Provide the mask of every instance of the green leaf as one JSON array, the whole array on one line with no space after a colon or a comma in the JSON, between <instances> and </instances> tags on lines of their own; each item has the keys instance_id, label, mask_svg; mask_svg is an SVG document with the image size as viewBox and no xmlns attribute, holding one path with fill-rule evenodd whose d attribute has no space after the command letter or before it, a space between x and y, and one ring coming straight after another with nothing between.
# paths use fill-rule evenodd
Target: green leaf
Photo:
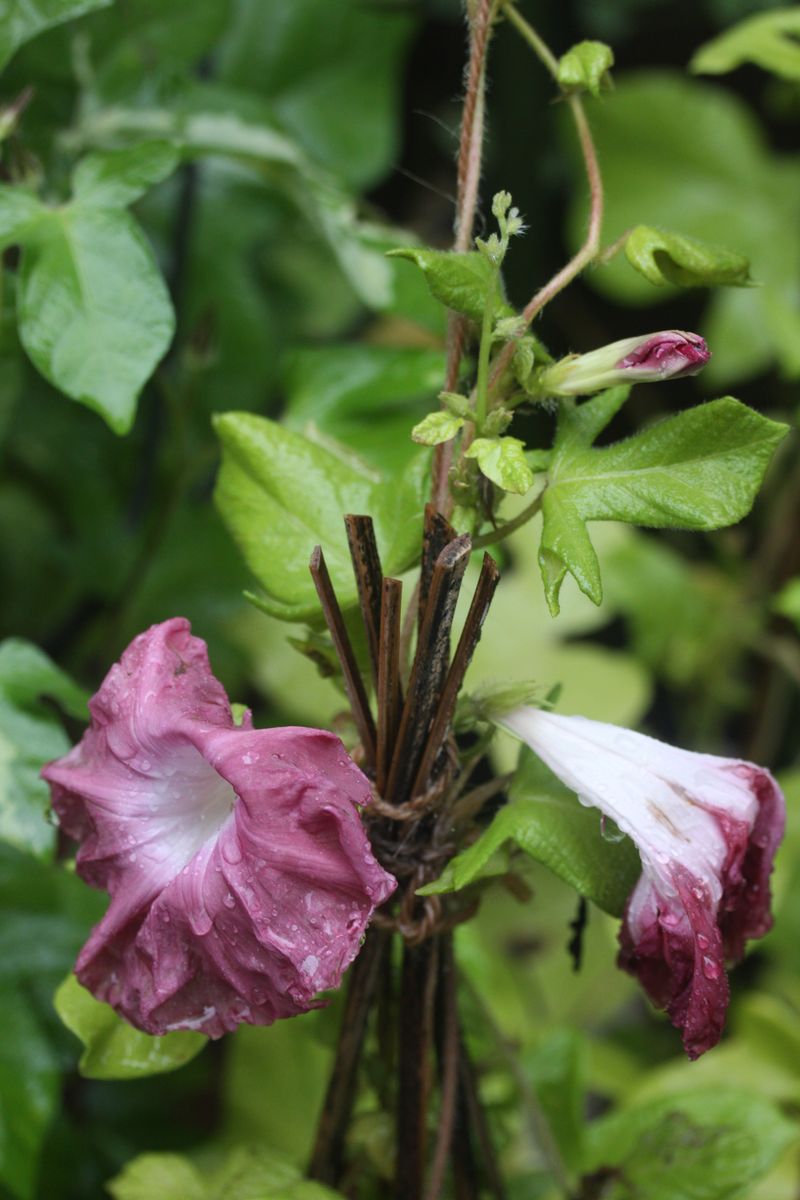
<instances>
[{"instance_id":1,"label":"green leaf","mask_svg":"<svg viewBox=\"0 0 800 1200\"><path fill-rule=\"evenodd\" d=\"M432 295L448 309L462 314L477 323L482 320L489 290L495 288L496 270L484 255L476 251L464 252L449 252L413 247L402 247L388 252L388 257L408 260L416 264L423 273ZM498 294L493 317L497 320L513 316L513 310Z\"/></svg>"},{"instance_id":2,"label":"green leaf","mask_svg":"<svg viewBox=\"0 0 800 1200\"><path fill-rule=\"evenodd\" d=\"M60 1090L60 1074L65 1065L63 1050L56 1040L57 1029L51 1004L52 990L71 965L93 922L99 919L103 906L102 898L61 868L46 866L27 855L0 844L0 908L4 914L0 929L0 1005L3 1015L0 1031L0 1190L6 1188L21 1200L32 1200L43 1139L57 1107Z\"/></svg>"},{"instance_id":3,"label":"green leaf","mask_svg":"<svg viewBox=\"0 0 800 1200\"><path fill-rule=\"evenodd\" d=\"M641 862L633 844L626 836L614 842L603 839L598 812L580 804L576 796L559 782L529 749L523 747L506 806L499 811L486 831L474 844L451 860L440 879L418 891L421 895L459 891L494 870L485 871L497 851L509 841L537 861L545 865L580 894L614 916L621 916L627 899L641 873Z\"/></svg>"},{"instance_id":4,"label":"green leaf","mask_svg":"<svg viewBox=\"0 0 800 1200\"><path fill-rule=\"evenodd\" d=\"M55 713L42 701L43 696L55 700L73 716L86 718L86 695L38 648L22 640L10 639L0 643L0 839L46 860L51 858L55 848L56 829L47 819L49 788L39 776L45 762L67 753L70 744Z\"/></svg>"},{"instance_id":5,"label":"green leaf","mask_svg":"<svg viewBox=\"0 0 800 1200\"><path fill-rule=\"evenodd\" d=\"M395 574L406 569L417 559L428 470L428 455L424 452L400 478L383 478L354 457L346 458L270 420L246 413L227 413L215 418L214 425L223 447L223 460L214 497L224 520L266 595L257 602L270 614L288 620L319 618L318 600L307 566L314 545L321 545L342 607L356 603L356 591L343 523L345 513L371 513L385 573Z\"/></svg>"},{"instance_id":6,"label":"green leaf","mask_svg":"<svg viewBox=\"0 0 800 1200\"><path fill-rule=\"evenodd\" d=\"M431 400L440 387L444 374L444 355L437 350L401 348L360 344L343 344L336 346L293 350L286 358L283 378L287 397L286 424L299 432L315 429L349 446L379 469L393 472L404 467L417 453L408 436L410 428L431 406Z\"/></svg>"},{"instance_id":7,"label":"green leaf","mask_svg":"<svg viewBox=\"0 0 800 1200\"><path fill-rule=\"evenodd\" d=\"M33 193L24 188L17 186L0 185L0 246L5 247L20 243L28 236L42 215L42 205Z\"/></svg>"},{"instance_id":8,"label":"green leaf","mask_svg":"<svg viewBox=\"0 0 800 1200\"><path fill-rule=\"evenodd\" d=\"M269 1150L238 1146L228 1156L226 1160L217 1170L201 1172L192 1162L183 1156L167 1153L143 1154L127 1164L121 1173L106 1185L114 1200L334 1200L341 1195L320 1184L302 1179L297 1169Z\"/></svg>"},{"instance_id":9,"label":"green leaf","mask_svg":"<svg viewBox=\"0 0 800 1200\"><path fill-rule=\"evenodd\" d=\"M432 446L451 440L464 425L464 418L445 411L438 411L430 413L412 429L411 436L414 441L421 444Z\"/></svg>"},{"instance_id":10,"label":"green leaf","mask_svg":"<svg viewBox=\"0 0 800 1200\"><path fill-rule=\"evenodd\" d=\"M152 1153L140 1156L127 1164L121 1173L107 1183L106 1188L114 1200L171 1200L210 1200L210 1191L203 1174L187 1159L177 1154L163 1153Z\"/></svg>"},{"instance_id":11,"label":"green leaf","mask_svg":"<svg viewBox=\"0 0 800 1200\"><path fill-rule=\"evenodd\" d=\"M695 54L689 65L694 73L723 74L731 71L745 63L753 63L785 80L800 83L800 9L796 6L758 14L740 22L701 47Z\"/></svg>"},{"instance_id":12,"label":"green leaf","mask_svg":"<svg viewBox=\"0 0 800 1200\"><path fill-rule=\"evenodd\" d=\"M786 584L774 599L773 606L776 611L792 620L800 628L800 577L795 577Z\"/></svg>"},{"instance_id":13,"label":"green leaf","mask_svg":"<svg viewBox=\"0 0 800 1200\"><path fill-rule=\"evenodd\" d=\"M618 79L614 95L592 112L592 130L603 172L606 200L605 235L611 242L636 225L670 228L679 216L681 232L711 244L730 245L749 259L758 288L727 288L711 295L698 329L715 352L702 377L716 388L758 374L777 359L788 376L800 375L800 310L797 305L795 264L800 258L800 226L793 215L800 209L800 159L772 152L749 107L729 90L661 71L631 73ZM590 285L627 304L646 305L664 301L664 290L656 290L620 257L586 276ZM582 192L577 190L570 217L570 240L577 247L585 236L585 205ZM575 158L575 177L582 180L583 163Z\"/></svg>"},{"instance_id":14,"label":"green leaf","mask_svg":"<svg viewBox=\"0 0 800 1200\"><path fill-rule=\"evenodd\" d=\"M750 1187L766 1174L784 1151L797 1140L797 1127L786 1119L775 1105L759 1096L755 1090L695 1088L690 1091L622 1109L589 1126L587 1155L584 1169L589 1172L612 1168L620 1177L603 1192L611 1200L691 1200L734 1200L749 1194Z\"/></svg>"},{"instance_id":15,"label":"green leaf","mask_svg":"<svg viewBox=\"0 0 800 1200\"><path fill-rule=\"evenodd\" d=\"M774 450L788 428L764 417L729 396L675 415L626 440L600 449L590 446L620 403L617 388L581 405L561 408L552 461L542 507L544 520L539 561L551 614L559 613L558 594L566 572L572 573L581 589L596 604L603 598L599 564L586 528L587 520L618 520L646 526L709 530L736 523L749 512Z\"/></svg>"},{"instance_id":16,"label":"green leaf","mask_svg":"<svg viewBox=\"0 0 800 1200\"><path fill-rule=\"evenodd\" d=\"M4 67L18 47L47 29L109 5L113 0L8 0L3 9L0 25L0 70Z\"/></svg>"},{"instance_id":17,"label":"green leaf","mask_svg":"<svg viewBox=\"0 0 800 1200\"><path fill-rule=\"evenodd\" d=\"M124 211L90 207L77 203L58 209L44 209L24 246L18 297L19 332L23 346L40 372L61 391L98 412L118 435L127 432L133 421L138 394L170 343L174 327L173 307L149 246L136 222Z\"/></svg>"},{"instance_id":18,"label":"green leaf","mask_svg":"<svg viewBox=\"0 0 800 1200\"><path fill-rule=\"evenodd\" d=\"M582 1162L584 1139L586 1126L585 1103L588 1046L583 1035L574 1029L559 1029L523 1058L523 1066L532 1083L564 1164L570 1172L579 1171Z\"/></svg>"},{"instance_id":19,"label":"green leaf","mask_svg":"<svg viewBox=\"0 0 800 1200\"><path fill-rule=\"evenodd\" d=\"M750 282L748 258L718 246L708 244L681 234L641 225L632 230L625 243L625 253L631 265L651 283L658 287L672 284L684 287L746 286Z\"/></svg>"},{"instance_id":20,"label":"green leaf","mask_svg":"<svg viewBox=\"0 0 800 1200\"><path fill-rule=\"evenodd\" d=\"M79 1038L84 1046L79 1062L79 1071L89 1079L135 1079L175 1070L196 1056L206 1045L207 1037L190 1031L179 1031L160 1037L153 1037L130 1026L107 1004L97 1000L70 974L57 990L54 1000L56 1011L67 1028Z\"/></svg>"},{"instance_id":21,"label":"green leaf","mask_svg":"<svg viewBox=\"0 0 800 1200\"><path fill-rule=\"evenodd\" d=\"M404 51L414 26L409 13L386 6L366 8L357 0L302 0L245 0L236 5L234 17L221 48L218 67L222 80L259 94L268 100L279 122L312 159L355 186L374 184L390 167L397 155L398 119L397 94L401 79Z\"/></svg>"},{"instance_id":22,"label":"green leaf","mask_svg":"<svg viewBox=\"0 0 800 1200\"><path fill-rule=\"evenodd\" d=\"M601 90L611 88L609 72L614 63L614 54L609 46L601 42L585 40L574 46L558 60L557 79L562 88L569 93L587 91L595 97L599 97Z\"/></svg>"},{"instance_id":23,"label":"green leaf","mask_svg":"<svg viewBox=\"0 0 800 1200\"><path fill-rule=\"evenodd\" d=\"M178 164L178 153L170 143L163 141L149 141L139 143L124 149L92 153L80 162L73 173L72 182L74 198L84 207L115 208L127 206L139 198L152 186L172 173Z\"/></svg>"},{"instance_id":24,"label":"green leaf","mask_svg":"<svg viewBox=\"0 0 800 1200\"><path fill-rule=\"evenodd\" d=\"M526 493L533 484L534 475L526 459L524 441L510 436L491 438L476 438L466 452L465 457L476 459L482 473L504 491L521 495Z\"/></svg>"}]
</instances>

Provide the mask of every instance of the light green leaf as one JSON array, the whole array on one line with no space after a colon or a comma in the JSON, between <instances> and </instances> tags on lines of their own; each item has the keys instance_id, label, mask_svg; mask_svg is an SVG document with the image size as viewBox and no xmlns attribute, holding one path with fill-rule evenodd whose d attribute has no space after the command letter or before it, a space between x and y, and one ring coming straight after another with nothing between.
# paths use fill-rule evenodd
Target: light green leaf
<instances>
[{"instance_id":1,"label":"light green leaf","mask_svg":"<svg viewBox=\"0 0 800 1200\"><path fill-rule=\"evenodd\" d=\"M496 271L485 256L477 251L463 252L449 252L413 247L404 247L387 252L389 258L405 259L416 264L423 273L432 295L448 309L463 314L476 323L482 320L489 289L495 287ZM496 321L513 315L513 311L498 293L493 316Z\"/></svg>"},{"instance_id":2,"label":"light green leaf","mask_svg":"<svg viewBox=\"0 0 800 1200\"><path fill-rule=\"evenodd\" d=\"M188 1031L179 1031L160 1037L151 1036L131 1027L107 1004L97 1000L70 974L57 990L54 999L55 1008L66 1027L79 1038L84 1046L79 1062L80 1073L87 1078L102 1079L136 1079L175 1070L194 1058L205 1046L208 1039L201 1034Z\"/></svg>"},{"instance_id":3,"label":"light green leaf","mask_svg":"<svg viewBox=\"0 0 800 1200\"><path fill-rule=\"evenodd\" d=\"M106 1188L114 1200L171 1200L210 1200L210 1192L203 1174L187 1159L180 1155L167 1153L152 1153L142 1155L125 1165L121 1173L107 1183Z\"/></svg>"},{"instance_id":4,"label":"light green leaf","mask_svg":"<svg viewBox=\"0 0 800 1200\"><path fill-rule=\"evenodd\" d=\"M353 457L348 458L264 418L244 413L227 413L216 418L214 425L223 447L223 461L214 497L224 520L266 595L257 601L270 614L288 620L320 617L316 592L307 567L314 545L321 545L342 607L356 603L355 585L343 522L345 513L371 513L385 573L395 574L409 567L417 559L428 470L428 454L423 452L400 478L384 478Z\"/></svg>"},{"instance_id":5,"label":"light green leaf","mask_svg":"<svg viewBox=\"0 0 800 1200\"><path fill-rule=\"evenodd\" d=\"M482 473L500 488L507 492L523 495L529 490L533 483L534 475L526 459L524 442L514 437L508 436L492 438L477 438L470 446L466 453L465 457L476 459Z\"/></svg>"},{"instance_id":6,"label":"light green leaf","mask_svg":"<svg viewBox=\"0 0 800 1200\"><path fill-rule=\"evenodd\" d=\"M537 861L545 865L579 893L613 915L621 916L626 901L641 872L641 862L633 844L627 837L614 841L606 841L602 835L599 813L580 804L573 792L563 786L530 750L522 748L518 769L510 789L508 804L499 811L486 831L474 844L451 860L440 879L420 890L420 894L435 894L456 891L495 871L490 865L492 857L509 841Z\"/></svg>"},{"instance_id":7,"label":"light green leaf","mask_svg":"<svg viewBox=\"0 0 800 1200\"><path fill-rule=\"evenodd\" d=\"M24 641L10 639L0 643L0 839L44 859L52 857L56 838L55 826L47 820L49 788L40 777L41 768L47 762L68 752L70 744L57 717L41 700L45 696L54 699L73 716L86 717L86 695L38 648Z\"/></svg>"},{"instance_id":8,"label":"light green leaf","mask_svg":"<svg viewBox=\"0 0 800 1200\"><path fill-rule=\"evenodd\" d=\"M278 1155L266 1149L237 1146L217 1170L201 1172L187 1157L168 1153L155 1153L142 1155L127 1164L121 1173L106 1185L114 1200L337 1200L341 1195L320 1184L302 1179L299 1170Z\"/></svg>"},{"instance_id":9,"label":"light green leaf","mask_svg":"<svg viewBox=\"0 0 800 1200\"><path fill-rule=\"evenodd\" d=\"M587 520L619 520L646 526L709 530L736 523L749 511L775 448L788 428L764 417L728 396L671 417L624 441L598 449L589 444L608 420L610 392L581 405L561 410L542 509L544 520L539 559L550 611L557 615L559 590L566 572L573 574L582 591L598 604L602 596L599 564L586 528Z\"/></svg>"},{"instance_id":10,"label":"light green leaf","mask_svg":"<svg viewBox=\"0 0 800 1200\"><path fill-rule=\"evenodd\" d=\"M651 283L658 287L672 284L685 287L746 286L750 281L748 259L721 246L708 244L682 234L641 225L632 230L625 243L625 253L631 265Z\"/></svg>"},{"instance_id":11,"label":"light green leaf","mask_svg":"<svg viewBox=\"0 0 800 1200\"><path fill-rule=\"evenodd\" d=\"M800 628L800 577L795 577L784 586L775 598L773 604L774 609L791 620Z\"/></svg>"},{"instance_id":12,"label":"light green leaf","mask_svg":"<svg viewBox=\"0 0 800 1200\"><path fill-rule=\"evenodd\" d=\"M0 185L0 246L4 247L23 242L42 215L42 205L35 195L26 189L18 186Z\"/></svg>"},{"instance_id":13,"label":"light green leaf","mask_svg":"<svg viewBox=\"0 0 800 1200\"><path fill-rule=\"evenodd\" d=\"M299 432L315 429L351 447L379 469L393 472L404 467L417 453L408 436L410 428L429 408L444 376L444 355L438 350L356 344L343 344L338 346L307 348L290 352L285 361L284 382L287 399L285 424Z\"/></svg>"},{"instance_id":14,"label":"light green leaf","mask_svg":"<svg viewBox=\"0 0 800 1200\"><path fill-rule=\"evenodd\" d=\"M92 208L77 204L44 210L23 250L18 299L19 334L24 348L40 372L61 391L99 413L117 434L128 432L133 420L138 394L169 345L174 330L174 315L168 294L150 248L136 222L124 211Z\"/></svg>"},{"instance_id":15,"label":"light green leaf","mask_svg":"<svg viewBox=\"0 0 800 1200\"><path fill-rule=\"evenodd\" d=\"M787 375L800 374L800 311L796 291L796 264L800 257L800 226L794 216L800 208L800 159L771 151L749 108L737 96L721 87L662 71L632 73L618 78L614 94L592 112L592 130L603 172L606 198L605 236L610 242L638 224L669 229L679 217L681 232L703 241L732 247L749 259L758 288L727 288L712 295L698 330L707 340L715 355L704 370L703 380L716 387L756 375L777 358ZM665 291L656 290L620 256L587 276L587 281L604 293L632 305L662 303ZM585 235L585 202L577 189L569 223L572 244L578 246ZM582 178L583 164L576 159L575 175Z\"/></svg>"},{"instance_id":16,"label":"light green leaf","mask_svg":"<svg viewBox=\"0 0 800 1200\"><path fill-rule=\"evenodd\" d=\"M614 63L614 55L610 46L598 41L584 40L574 46L558 60L557 79L562 88L569 93L588 91L593 97L599 97L601 90L611 88L609 72Z\"/></svg>"},{"instance_id":17,"label":"light green leaf","mask_svg":"<svg viewBox=\"0 0 800 1200\"><path fill-rule=\"evenodd\" d=\"M532 1083L565 1165L570 1172L578 1172L581 1166L586 1125L585 1110L588 1046L585 1038L578 1030L565 1028L556 1031L523 1058L523 1066Z\"/></svg>"},{"instance_id":18,"label":"light green leaf","mask_svg":"<svg viewBox=\"0 0 800 1200\"><path fill-rule=\"evenodd\" d=\"M4 67L18 47L47 29L109 5L113 0L7 0L3 7L0 23L0 70Z\"/></svg>"},{"instance_id":19,"label":"light green leaf","mask_svg":"<svg viewBox=\"0 0 800 1200\"><path fill-rule=\"evenodd\" d=\"M464 418L447 411L438 411L430 413L412 429L411 436L414 441L421 444L432 446L451 440L464 425Z\"/></svg>"},{"instance_id":20,"label":"light green leaf","mask_svg":"<svg viewBox=\"0 0 800 1200\"><path fill-rule=\"evenodd\" d=\"M783 79L800 83L800 7L794 6L761 13L740 22L701 47L690 61L690 70L703 74L725 74L746 63L753 63Z\"/></svg>"},{"instance_id":21,"label":"light green leaf","mask_svg":"<svg viewBox=\"0 0 800 1200\"><path fill-rule=\"evenodd\" d=\"M694 1088L690 1091L623 1109L589 1125L587 1153L584 1168L587 1173L606 1168L618 1168L621 1178L606 1192L610 1200L676 1200L735 1200L748 1194L752 1185L768 1172L782 1153L798 1139L796 1126L785 1118L777 1107L752 1089Z\"/></svg>"},{"instance_id":22,"label":"light green leaf","mask_svg":"<svg viewBox=\"0 0 800 1200\"><path fill-rule=\"evenodd\" d=\"M172 173L178 163L178 153L170 143L163 141L145 141L124 149L94 152L80 162L73 173L72 184L74 197L83 207L114 208L127 206L139 198L152 186Z\"/></svg>"}]
</instances>

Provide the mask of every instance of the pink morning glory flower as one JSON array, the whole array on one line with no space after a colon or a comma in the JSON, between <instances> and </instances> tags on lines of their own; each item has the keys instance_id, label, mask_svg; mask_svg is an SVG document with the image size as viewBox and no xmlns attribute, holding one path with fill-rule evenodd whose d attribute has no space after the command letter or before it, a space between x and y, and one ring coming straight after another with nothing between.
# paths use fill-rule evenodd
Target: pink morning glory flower
<instances>
[{"instance_id":1,"label":"pink morning glory flower","mask_svg":"<svg viewBox=\"0 0 800 1200\"><path fill-rule=\"evenodd\" d=\"M360 820L360 807L370 802L369 783L331 732L302 728L252 729L249 718L235 726L226 692L210 670L205 643L192 635L187 620L176 618L150 628L131 643L90 702L91 725L73 751L44 768L61 828L79 843L77 871L87 883L110 892L111 904L79 955L75 971L81 983L138 1028L154 1035L189 1028L216 1038L243 1022L261 1025L314 1008L316 993L338 985L344 970L355 957L371 914L393 891L396 881L376 862Z\"/></svg>"},{"instance_id":2,"label":"pink morning glory flower","mask_svg":"<svg viewBox=\"0 0 800 1200\"><path fill-rule=\"evenodd\" d=\"M543 370L540 381L542 390L553 396L587 395L619 384L663 381L697 374L710 359L711 354L704 339L697 334L676 330L667 330L651 334L622 339L585 354L570 356Z\"/></svg>"},{"instance_id":3,"label":"pink morning glory flower","mask_svg":"<svg viewBox=\"0 0 800 1200\"><path fill-rule=\"evenodd\" d=\"M634 841L642 861L642 875L628 900L620 935L620 964L639 979L654 1004L665 1009L682 1034L687 1055L694 1059L718 1042L723 1029L729 994L724 962L741 959L747 939L763 936L771 926L769 878L785 824L785 801L770 772L750 763L681 750L630 730L575 716L564 716L525 706L502 718L502 725L526 743L585 804L596 807Z\"/></svg>"}]
</instances>

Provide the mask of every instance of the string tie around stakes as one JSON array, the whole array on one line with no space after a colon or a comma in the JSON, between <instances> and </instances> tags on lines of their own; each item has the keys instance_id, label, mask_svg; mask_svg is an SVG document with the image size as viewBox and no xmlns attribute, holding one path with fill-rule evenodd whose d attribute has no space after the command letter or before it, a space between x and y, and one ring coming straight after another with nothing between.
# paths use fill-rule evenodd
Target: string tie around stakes
<instances>
[{"instance_id":1,"label":"string tie around stakes","mask_svg":"<svg viewBox=\"0 0 800 1200\"><path fill-rule=\"evenodd\" d=\"M446 835L446 808L461 768L451 725L459 693L499 579L496 563L486 554L455 652L451 657L451 634L458 597L472 549L470 536L458 534L432 505L426 506L420 578L417 642L406 686L401 676L400 631L401 581L384 577L371 517L349 514L344 518L377 705L375 717L321 547L315 547L309 566L339 661L363 751L363 768L373 781L373 801L367 810L372 846L383 865L401 881L402 887L387 909L373 916L375 926L400 933L408 945L418 945L435 934L447 932L474 912L478 903L454 908L452 899L416 896L417 888L437 877L457 849Z\"/></svg>"}]
</instances>

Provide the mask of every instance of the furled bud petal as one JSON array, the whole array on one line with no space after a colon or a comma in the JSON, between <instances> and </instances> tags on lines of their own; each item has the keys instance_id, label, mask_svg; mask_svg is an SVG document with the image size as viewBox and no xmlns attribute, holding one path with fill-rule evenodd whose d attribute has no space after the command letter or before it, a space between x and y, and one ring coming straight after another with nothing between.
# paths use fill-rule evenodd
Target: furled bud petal
<instances>
[{"instance_id":1,"label":"furled bud petal","mask_svg":"<svg viewBox=\"0 0 800 1200\"><path fill-rule=\"evenodd\" d=\"M648 335L620 340L586 354L568 357L548 367L540 374L539 385L542 393L559 396L586 395L618 384L659 381L697 374L712 356L703 338L696 334L674 330L669 330Z\"/></svg>"},{"instance_id":2,"label":"furled bud petal","mask_svg":"<svg viewBox=\"0 0 800 1200\"><path fill-rule=\"evenodd\" d=\"M396 883L373 858L357 807L370 800L369 784L334 735L320 730L296 728L254 730L248 720L236 727L223 687L210 672L205 644L191 635L188 621L175 617L136 637L90 703L91 726L71 753L44 768L62 830L78 841L77 871L88 883L111 893L111 905L79 955L75 971L81 983L137 1027L152 1034L191 1028L216 1038L243 1022L260 1025L313 1008L316 993L336 985L356 953L373 909L390 895Z\"/></svg>"},{"instance_id":3,"label":"furled bud petal","mask_svg":"<svg viewBox=\"0 0 800 1200\"><path fill-rule=\"evenodd\" d=\"M532 708L521 708L502 719L503 726L525 741L584 804L596 807L634 840L642 859L642 874L629 899L620 935L620 964L638 978L653 1002L666 1010L682 1033L686 1053L693 1059L717 1043L723 1028L728 999L725 960L741 959L747 939L763 936L771 926L769 880L775 852L784 832L786 803L770 772L750 763L684 751L635 732L583 718L559 715Z\"/></svg>"}]
</instances>

